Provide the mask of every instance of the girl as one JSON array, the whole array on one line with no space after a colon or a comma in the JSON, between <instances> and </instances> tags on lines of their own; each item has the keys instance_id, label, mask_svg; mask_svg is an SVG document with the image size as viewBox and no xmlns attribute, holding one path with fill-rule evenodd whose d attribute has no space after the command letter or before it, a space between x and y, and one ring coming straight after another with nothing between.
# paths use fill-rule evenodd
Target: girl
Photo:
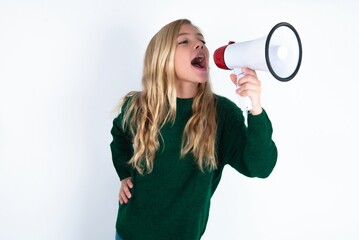
<instances>
[{"instance_id":1,"label":"girl","mask_svg":"<svg viewBox=\"0 0 359 240\"><path fill-rule=\"evenodd\" d=\"M245 124L242 112L233 102L212 92L209 81L209 54L203 35L189 20L181 19L165 25L151 40L146 50L142 80L143 88L142 92L133 92L124 97L120 115L113 121L111 148L114 166L121 180L119 199L119 207L116 225L116 239L135 240L177 240L199 240L204 233L208 218L211 198L219 183L223 169L227 164L246 176L264 178L270 174L276 164L277 154L275 143L271 140L272 130L270 121L261 106L260 99L261 85L254 70L243 69L246 75L239 80L240 87L235 91L242 96L250 96L253 106L248 118L248 129ZM236 76L231 74L231 80L237 84Z\"/></svg>"}]
</instances>

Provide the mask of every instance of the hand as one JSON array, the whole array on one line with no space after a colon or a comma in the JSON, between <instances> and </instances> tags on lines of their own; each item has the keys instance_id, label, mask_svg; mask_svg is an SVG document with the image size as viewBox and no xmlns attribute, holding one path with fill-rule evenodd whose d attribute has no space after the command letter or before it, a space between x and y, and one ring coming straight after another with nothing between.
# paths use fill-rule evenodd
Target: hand
<instances>
[{"instance_id":1,"label":"hand","mask_svg":"<svg viewBox=\"0 0 359 240\"><path fill-rule=\"evenodd\" d=\"M254 70L247 68L242 68L241 70L244 74L245 75L238 80L237 79L237 75L235 74L231 74L230 77L232 81L238 88L236 89L236 93L240 95L241 96L249 96L251 99L252 103L252 107L251 114L253 115L257 115L261 113L262 111L262 107L260 102L261 88L261 83L257 76L256 72Z\"/></svg>"},{"instance_id":2,"label":"hand","mask_svg":"<svg viewBox=\"0 0 359 240\"><path fill-rule=\"evenodd\" d=\"M121 205L123 204L127 204L129 200L132 196L130 190L131 189L133 188L132 179L133 178L129 177L125 179L124 178L121 182L121 185L119 195L119 200Z\"/></svg>"}]
</instances>

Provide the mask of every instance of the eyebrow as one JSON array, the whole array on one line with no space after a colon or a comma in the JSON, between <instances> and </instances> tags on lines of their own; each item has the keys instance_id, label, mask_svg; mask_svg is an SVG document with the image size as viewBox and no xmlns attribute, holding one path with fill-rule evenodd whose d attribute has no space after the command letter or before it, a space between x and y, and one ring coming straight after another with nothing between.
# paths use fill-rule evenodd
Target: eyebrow
<instances>
[{"instance_id":1,"label":"eyebrow","mask_svg":"<svg viewBox=\"0 0 359 240\"><path fill-rule=\"evenodd\" d=\"M188 35L192 35L189 33L182 33L178 34L178 36ZM199 33L196 33L198 34L194 34L203 38L204 38L203 34Z\"/></svg>"}]
</instances>

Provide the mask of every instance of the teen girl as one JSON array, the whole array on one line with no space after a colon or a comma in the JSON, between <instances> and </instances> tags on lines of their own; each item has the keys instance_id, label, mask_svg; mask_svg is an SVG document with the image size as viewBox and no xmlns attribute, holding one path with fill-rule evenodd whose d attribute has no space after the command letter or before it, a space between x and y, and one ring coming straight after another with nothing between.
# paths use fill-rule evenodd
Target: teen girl
<instances>
[{"instance_id":1,"label":"teen girl","mask_svg":"<svg viewBox=\"0 0 359 240\"><path fill-rule=\"evenodd\" d=\"M142 78L143 90L139 92L132 92L124 97L121 112L113 122L111 147L114 166L121 180L119 199L119 207L116 225L116 239L133 240L199 240L204 233L208 219L211 198L220 181L224 165L229 165L245 176L265 178L272 172L277 160L277 150L272 138L272 127L269 119L260 102L261 85L254 70L243 69L245 76L238 81L240 86L236 91L238 95L251 97L253 107L248 117L248 128L244 122L242 112L233 102L212 92L209 81L209 53L203 36L198 28L184 18L165 25L151 40L146 51ZM231 74L231 80L236 83L236 76Z\"/></svg>"}]
</instances>

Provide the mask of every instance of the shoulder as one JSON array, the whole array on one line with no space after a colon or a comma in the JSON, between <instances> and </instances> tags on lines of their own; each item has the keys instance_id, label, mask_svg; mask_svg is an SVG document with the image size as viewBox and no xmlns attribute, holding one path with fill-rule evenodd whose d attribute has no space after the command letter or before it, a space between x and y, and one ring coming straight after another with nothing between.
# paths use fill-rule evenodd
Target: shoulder
<instances>
[{"instance_id":1,"label":"shoulder","mask_svg":"<svg viewBox=\"0 0 359 240\"><path fill-rule=\"evenodd\" d=\"M132 105L136 102L136 99L138 99L141 93L142 92L131 91L121 98L116 108L115 109L115 114L116 114L115 118L117 118L129 109L130 109Z\"/></svg>"},{"instance_id":2,"label":"shoulder","mask_svg":"<svg viewBox=\"0 0 359 240\"><path fill-rule=\"evenodd\" d=\"M142 92L135 92L133 91L128 93L123 97L122 97L117 107L116 108L116 115L114 121L117 122L122 122L122 120L127 111L132 111L133 109L134 104L137 100L135 99L139 99L140 93Z\"/></svg>"},{"instance_id":3,"label":"shoulder","mask_svg":"<svg viewBox=\"0 0 359 240\"><path fill-rule=\"evenodd\" d=\"M121 111L123 111L123 110L128 108L129 106L133 105L134 102L138 99L141 94L141 92L137 92L133 91L131 92L130 92L124 96L121 102Z\"/></svg>"}]
</instances>

